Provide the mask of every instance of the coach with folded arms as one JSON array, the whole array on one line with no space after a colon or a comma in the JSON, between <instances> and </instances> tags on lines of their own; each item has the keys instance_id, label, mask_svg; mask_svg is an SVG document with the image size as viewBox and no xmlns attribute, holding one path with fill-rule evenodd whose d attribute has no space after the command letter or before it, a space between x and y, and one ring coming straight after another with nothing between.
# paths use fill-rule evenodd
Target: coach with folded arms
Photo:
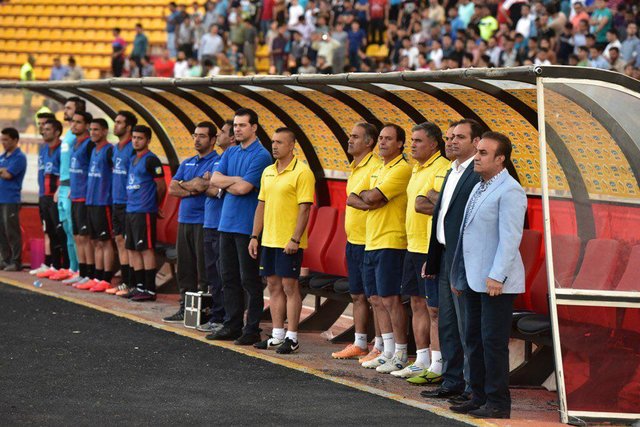
<instances>
[{"instance_id":1,"label":"coach with folded arms","mask_svg":"<svg viewBox=\"0 0 640 427\"><path fill-rule=\"evenodd\" d=\"M518 182L510 176L505 167L509 162L512 149L511 142L507 136L496 132L485 132L478 144L474 162L474 171L481 176L481 181L475 186L467 203L450 275L450 280L453 292L465 301L466 308L465 337L470 369L471 401L450 408L454 411L482 418L509 418L511 405L509 389L509 336L511 327L513 303L516 295L525 291L525 279L523 263L519 251L527 202L526 194Z\"/></svg>"}]
</instances>

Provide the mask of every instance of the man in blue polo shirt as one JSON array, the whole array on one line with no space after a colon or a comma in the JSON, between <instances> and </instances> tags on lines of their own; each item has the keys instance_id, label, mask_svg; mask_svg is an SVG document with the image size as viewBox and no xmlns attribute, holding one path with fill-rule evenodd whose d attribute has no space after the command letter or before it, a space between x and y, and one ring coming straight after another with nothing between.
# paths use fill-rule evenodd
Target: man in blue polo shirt
<instances>
[{"instance_id":1,"label":"man in blue polo shirt","mask_svg":"<svg viewBox=\"0 0 640 427\"><path fill-rule=\"evenodd\" d=\"M0 267L6 271L19 271L21 267L22 240L19 221L20 195L27 165L26 157L18 146L19 140L19 132L14 128L5 128L0 133L0 138L4 151L0 156Z\"/></svg>"},{"instance_id":2,"label":"man in blue polo shirt","mask_svg":"<svg viewBox=\"0 0 640 427\"><path fill-rule=\"evenodd\" d=\"M223 202L223 193L217 187L210 185L206 192L207 197L205 203L204 226L204 250L206 277L209 292L212 296L211 319L206 324L197 326L197 330L204 332L214 332L222 327L225 315L221 280L219 272L219 260L220 256L219 243L219 233L218 229ZM216 145L223 152L235 144L235 138L233 132L233 120L227 120L216 136ZM215 172L222 156L216 156L212 164L211 173Z\"/></svg>"},{"instance_id":3,"label":"man in blue polo shirt","mask_svg":"<svg viewBox=\"0 0 640 427\"><path fill-rule=\"evenodd\" d=\"M213 173L211 184L225 191L221 217L218 229L220 233L220 251L225 261L221 263L221 269L226 317L223 328L207 336L206 339L223 340L234 340L235 345L251 345L260 341L259 324L264 305L262 280L260 280L257 260L251 257L248 250L253 224L253 219L258 202L257 198L263 170L272 164L271 155L262 145L256 135L258 124L258 116L253 110L241 108L235 112L233 127L237 146L230 147L223 155L217 170ZM248 297L248 308L246 324L244 322L245 292Z\"/></svg>"},{"instance_id":4,"label":"man in blue polo shirt","mask_svg":"<svg viewBox=\"0 0 640 427\"><path fill-rule=\"evenodd\" d=\"M197 124L193 135L194 147L198 154L183 161L170 183L169 194L182 199L180 204L178 220L177 255L177 280L180 291L180 307L176 313L163 319L165 322L179 323L184 321L184 296L186 292L207 291L207 286L205 278L203 230L205 202L206 197L205 193L208 188L211 175L211 166L217 155L213 150L217 128L210 122L202 122Z\"/></svg>"}]
</instances>

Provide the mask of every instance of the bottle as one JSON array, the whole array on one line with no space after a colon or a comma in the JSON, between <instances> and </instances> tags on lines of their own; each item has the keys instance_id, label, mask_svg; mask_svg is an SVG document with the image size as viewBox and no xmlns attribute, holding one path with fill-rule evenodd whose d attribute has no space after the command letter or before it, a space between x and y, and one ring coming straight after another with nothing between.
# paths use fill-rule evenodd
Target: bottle
<instances>
[{"instance_id":1,"label":"bottle","mask_svg":"<svg viewBox=\"0 0 640 427\"><path fill-rule=\"evenodd\" d=\"M40 280L36 280L33 282L33 286L37 288L41 288L42 286L42 281Z\"/></svg>"}]
</instances>

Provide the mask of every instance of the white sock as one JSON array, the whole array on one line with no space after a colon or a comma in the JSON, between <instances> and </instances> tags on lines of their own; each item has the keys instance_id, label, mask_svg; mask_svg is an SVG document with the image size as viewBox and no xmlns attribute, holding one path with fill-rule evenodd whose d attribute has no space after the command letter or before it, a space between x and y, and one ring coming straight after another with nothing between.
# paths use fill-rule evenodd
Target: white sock
<instances>
[{"instance_id":1,"label":"white sock","mask_svg":"<svg viewBox=\"0 0 640 427\"><path fill-rule=\"evenodd\" d=\"M367 349L368 347L367 338L367 334L365 333L355 333L355 336L354 345L362 349Z\"/></svg>"},{"instance_id":2,"label":"white sock","mask_svg":"<svg viewBox=\"0 0 640 427\"><path fill-rule=\"evenodd\" d=\"M383 332L382 336L383 344L383 355L387 358L393 358L395 343L393 333L388 333L384 334Z\"/></svg>"},{"instance_id":3,"label":"white sock","mask_svg":"<svg viewBox=\"0 0 640 427\"><path fill-rule=\"evenodd\" d=\"M400 344L396 343L395 346L395 350L394 354L398 354L399 357L402 362L406 362L408 360L408 356L407 352L408 344Z\"/></svg>"},{"instance_id":4,"label":"white sock","mask_svg":"<svg viewBox=\"0 0 640 427\"><path fill-rule=\"evenodd\" d=\"M418 349L416 353L417 353L417 356L415 361L414 364L425 368L429 367L431 363L429 351L429 348L424 348L422 349Z\"/></svg>"},{"instance_id":5,"label":"white sock","mask_svg":"<svg viewBox=\"0 0 640 427\"><path fill-rule=\"evenodd\" d=\"M375 339L374 344L374 348L381 352L384 350L383 341L382 337L380 336L376 336Z\"/></svg>"},{"instance_id":6,"label":"white sock","mask_svg":"<svg viewBox=\"0 0 640 427\"><path fill-rule=\"evenodd\" d=\"M285 336L285 329L283 328L274 328L272 331L272 337L277 339L280 340L284 340Z\"/></svg>"},{"instance_id":7,"label":"white sock","mask_svg":"<svg viewBox=\"0 0 640 427\"><path fill-rule=\"evenodd\" d=\"M429 371L434 372L432 373L440 375L442 374L443 364L442 356L440 351L432 351L432 359L431 364L429 368Z\"/></svg>"},{"instance_id":8,"label":"white sock","mask_svg":"<svg viewBox=\"0 0 640 427\"><path fill-rule=\"evenodd\" d=\"M297 332L287 331L285 337L285 338L289 338L291 340L295 342L297 342L297 337L298 333Z\"/></svg>"}]
</instances>

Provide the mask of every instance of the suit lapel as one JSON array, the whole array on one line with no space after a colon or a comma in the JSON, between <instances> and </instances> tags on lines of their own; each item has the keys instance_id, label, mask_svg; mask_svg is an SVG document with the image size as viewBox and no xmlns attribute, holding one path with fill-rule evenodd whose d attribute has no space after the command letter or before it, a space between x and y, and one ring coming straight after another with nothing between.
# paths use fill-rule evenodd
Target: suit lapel
<instances>
[{"instance_id":1,"label":"suit lapel","mask_svg":"<svg viewBox=\"0 0 640 427\"><path fill-rule=\"evenodd\" d=\"M456 198L465 184L466 180L473 174L473 165L471 164L469 165L468 165L458 183L452 195L449 205L450 206L453 204Z\"/></svg>"},{"instance_id":2,"label":"suit lapel","mask_svg":"<svg viewBox=\"0 0 640 427\"><path fill-rule=\"evenodd\" d=\"M440 211L441 205L442 197L438 197L438 200L434 208L434 212L435 214L433 217L434 222L436 222ZM446 174L441 189L442 192L445 187L452 170L450 167Z\"/></svg>"},{"instance_id":3,"label":"suit lapel","mask_svg":"<svg viewBox=\"0 0 640 427\"><path fill-rule=\"evenodd\" d=\"M477 202L471 215L466 224L470 224L473 220L476 214L479 210L483 202L496 190L503 184L505 180L509 173L504 173L496 179L496 181L491 185L489 187L480 197ZM473 192L471 196L473 198Z\"/></svg>"}]
</instances>

